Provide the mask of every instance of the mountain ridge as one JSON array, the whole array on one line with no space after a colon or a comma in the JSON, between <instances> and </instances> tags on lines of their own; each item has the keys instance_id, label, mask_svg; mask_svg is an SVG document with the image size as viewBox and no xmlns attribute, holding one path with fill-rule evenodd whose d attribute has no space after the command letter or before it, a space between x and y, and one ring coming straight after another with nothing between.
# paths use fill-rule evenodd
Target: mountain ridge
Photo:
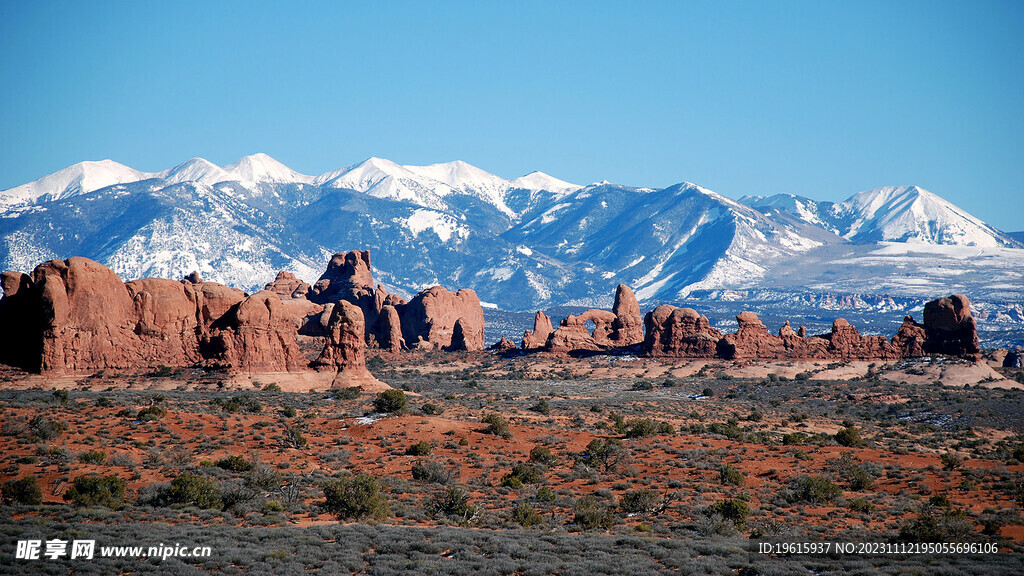
<instances>
[{"instance_id":1,"label":"mountain ridge","mask_svg":"<svg viewBox=\"0 0 1024 576\"><path fill-rule=\"evenodd\" d=\"M254 154L222 167L197 157L159 173L143 173L112 161L97 166L82 163L0 193L0 267L21 270L50 258L83 255L109 265L126 279L148 276L179 278L195 270L217 281L255 290L284 268L312 283L325 254L355 248L372 250L383 282L408 295L434 284L473 286L484 300L517 309L566 304L602 304L617 283L632 285L643 302L674 302L698 292L764 290L766 282L798 282L782 270L809 270L804 283L818 292L844 288L833 280L846 266L880 275L879 258L890 268L906 268L930 283L973 282L924 265L938 256L920 251L927 245L949 254L967 246L990 251L996 263L1014 260L1024 245L940 197L918 187L888 187L862 192L839 204L788 195L731 199L687 181L657 190L601 182L582 187L536 171L510 181L461 161L409 167L377 157L315 176L300 174L265 154ZM900 259L885 259L887 243L915 248ZM1024 281L1024 275L1009 271L992 288ZM838 259L844 246L864 246L852 261ZM913 282L886 283L916 294Z\"/></svg>"}]
</instances>

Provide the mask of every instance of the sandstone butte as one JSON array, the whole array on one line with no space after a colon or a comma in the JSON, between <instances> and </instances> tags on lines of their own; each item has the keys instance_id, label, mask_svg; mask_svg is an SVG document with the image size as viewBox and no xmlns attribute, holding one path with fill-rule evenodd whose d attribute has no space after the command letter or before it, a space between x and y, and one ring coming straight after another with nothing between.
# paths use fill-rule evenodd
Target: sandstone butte
<instances>
[{"instance_id":1,"label":"sandstone butte","mask_svg":"<svg viewBox=\"0 0 1024 576\"><path fill-rule=\"evenodd\" d=\"M195 273L180 281L152 278L123 282L111 269L81 256L41 263L31 274L3 272L0 305L0 361L32 372L64 373L166 366L177 367L201 365L249 373L275 372L334 371L333 387L379 385L365 367L367 348L395 353L405 350L483 350L485 317L474 290L450 291L438 285L421 292L408 301L374 284L369 251L335 253L322 276L311 286L284 270L262 290L252 295L220 284L204 281ZM644 315L630 287L618 285L612 311L593 309L564 318L556 329L546 314L537 311L533 329L524 333L521 350L554 354L599 353L621 350L649 356L751 360L807 359L892 360L935 353L977 358L979 350L976 326L967 296L953 295L926 303L922 325L907 316L894 337L863 336L844 319L836 319L829 333L808 336L803 325L794 331L788 321L773 335L753 312L739 313L737 333L722 334L694 309L662 305ZM302 352L301 342L322 344L322 352L313 361ZM503 337L492 349L512 353L516 344Z\"/></svg>"},{"instance_id":2,"label":"sandstone butte","mask_svg":"<svg viewBox=\"0 0 1024 576\"><path fill-rule=\"evenodd\" d=\"M483 349L484 325L482 309L474 291L464 289L454 293L438 286L425 290L408 302L373 285L369 252L335 253L317 284L310 286L288 272L281 272L265 289L251 295L217 283L205 282L195 273L180 281L152 278L123 282L111 269L83 257L49 261L37 266L31 275L6 271L0 277L4 294L0 301L0 362L32 372L68 373L158 366L180 367L201 365L247 373L334 371L333 387L380 385L365 368L367 346L398 352L409 345L418 349L477 350ZM302 351L301 342L323 342L321 354L312 362Z\"/></svg>"}]
</instances>

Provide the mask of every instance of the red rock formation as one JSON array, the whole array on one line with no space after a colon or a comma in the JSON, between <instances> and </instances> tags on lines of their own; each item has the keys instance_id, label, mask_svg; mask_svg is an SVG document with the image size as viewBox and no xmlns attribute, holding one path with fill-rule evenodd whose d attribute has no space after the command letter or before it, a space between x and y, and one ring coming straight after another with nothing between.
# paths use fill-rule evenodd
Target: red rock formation
<instances>
[{"instance_id":1,"label":"red rock formation","mask_svg":"<svg viewBox=\"0 0 1024 576\"><path fill-rule=\"evenodd\" d=\"M364 319L360 307L343 300L335 304L328 325L328 333L324 349L315 363L320 366L336 369L337 373L332 384L333 388L360 386L372 383L379 384L366 368L365 357L366 346L364 337L365 331Z\"/></svg>"},{"instance_id":2,"label":"red rock formation","mask_svg":"<svg viewBox=\"0 0 1024 576\"><path fill-rule=\"evenodd\" d=\"M285 271L280 271L273 282L266 284L265 290L278 294L281 298L306 298L311 289L310 285L298 278L292 273Z\"/></svg>"},{"instance_id":3,"label":"red rock formation","mask_svg":"<svg viewBox=\"0 0 1024 576\"><path fill-rule=\"evenodd\" d=\"M381 349L387 350L393 352L401 351L406 345L402 332L399 313L393 305L388 304L384 304L381 309L379 316L378 344Z\"/></svg>"},{"instance_id":4,"label":"red rock formation","mask_svg":"<svg viewBox=\"0 0 1024 576\"><path fill-rule=\"evenodd\" d=\"M711 327L708 319L690 308L679 308L669 305L662 305L647 314L644 321L646 332L643 349L656 356L677 356L699 358L713 358L717 353L717 345L723 336L719 331Z\"/></svg>"},{"instance_id":5,"label":"red rock formation","mask_svg":"<svg viewBox=\"0 0 1024 576\"><path fill-rule=\"evenodd\" d=\"M3 272L0 276L0 286L3 292L0 302L0 362L34 372L40 370L39 364L42 352L42 336L38 316L37 295L29 275L19 272Z\"/></svg>"},{"instance_id":6,"label":"red rock formation","mask_svg":"<svg viewBox=\"0 0 1024 576\"><path fill-rule=\"evenodd\" d=\"M223 366L250 372L296 371L308 367L309 362L301 352L297 342L297 334L306 317L319 311L319 307L309 302L283 302L278 295L268 291L261 291L245 299L214 323L210 333L204 340L205 353Z\"/></svg>"},{"instance_id":7,"label":"red rock formation","mask_svg":"<svg viewBox=\"0 0 1024 576\"><path fill-rule=\"evenodd\" d=\"M140 351L145 358L159 359L158 363L170 366L182 366L194 364L200 361L199 336L202 332L199 300L201 296L193 284L164 279L149 278L129 282L125 284L134 306L134 332L139 338L136 345L143 347Z\"/></svg>"},{"instance_id":8,"label":"red rock formation","mask_svg":"<svg viewBox=\"0 0 1024 576\"><path fill-rule=\"evenodd\" d=\"M597 309L590 309L579 315L569 315L560 322L559 328L555 330L549 338L545 349L550 352L561 353L576 351L601 351L614 345L609 337L612 331L612 322L617 318L611 311ZM595 327L592 333L588 330L586 325L588 321L594 322Z\"/></svg>"},{"instance_id":9,"label":"red rock formation","mask_svg":"<svg viewBox=\"0 0 1024 576\"><path fill-rule=\"evenodd\" d=\"M898 359L898 352L886 338L881 336L861 336L857 329L841 318L834 321L831 333L820 337L827 339L829 343L828 352L830 358L838 358L843 360L892 359Z\"/></svg>"},{"instance_id":10,"label":"red rock formation","mask_svg":"<svg viewBox=\"0 0 1024 576\"><path fill-rule=\"evenodd\" d=\"M534 326L533 330L526 330L522 340L521 347L525 350L539 349L544 348L550 335L554 330L550 319L543 311L537 311L534 320Z\"/></svg>"},{"instance_id":11,"label":"red rock formation","mask_svg":"<svg viewBox=\"0 0 1024 576\"><path fill-rule=\"evenodd\" d=\"M970 303L966 296L958 294L930 301L924 306L924 328L926 333L925 352L972 357L977 357L980 351L975 320L971 314Z\"/></svg>"},{"instance_id":12,"label":"red rock formation","mask_svg":"<svg viewBox=\"0 0 1024 576\"><path fill-rule=\"evenodd\" d=\"M121 368L148 364L148 359L142 357L137 347L138 339L133 330L136 324L132 299L124 283L108 268L86 258L74 257L65 261L53 260L37 266L33 273L32 281L38 291L42 333L42 350L40 366L43 371L66 370L88 370L100 368Z\"/></svg>"},{"instance_id":13,"label":"red rock formation","mask_svg":"<svg viewBox=\"0 0 1024 576\"><path fill-rule=\"evenodd\" d=\"M737 315L738 331L734 334L726 334L718 344L718 352L721 357L731 359L781 358L786 357L786 348L781 337L770 334L765 326L756 314L747 310Z\"/></svg>"},{"instance_id":14,"label":"red rock formation","mask_svg":"<svg viewBox=\"0 0 1024 576\"><path fill-rule=\"evenodd\" d=\"M612 311L616 318L612 322L610 339L616 346L630 346L644 341L644 319L641 314L639 304L632 290L624 284L620 284L617 288Z\"/></svg>"},{"instance_id":15,"label":"red rock formation","mask_svg":"<svg viewBox=\"0 0 1024 576\"><path fill-rule=\"evenodd\" d=\"M497 342L491 345L488 349L493 351L504 352L516 349L515 343L509 340L503 335L502 335L501 339Z\"/></svg>"},{"instance_id":16,"label":"red rock formation","mask_svg":"<svg viewBox=\"0 0 1024 576\"><path fill-rule=\"evenodd\" d=\"M484 343L484 321L482 308L474 290L462 289L455 294L440 286L435 286L418 294L407 304L399 308L403 337L410 347L427 347L435 349L443 349L451 346L456 324L461 320L462 332L462 342L458 344L468 350L482 350Z\"/></svg>"},{"instance_id":17,"label":"red rock formation","mask_svg":"<svg viewBox=\"0 0 1024 576\"><path fill-rule=\"evenodd\" d=\"M924 355L924 345L926 338L926 332L924 326L915 322L911 316L905 316L903 323L892 340L892 345L899 356L903 358L918 357Z\"/></svg>"},{"instance_id":18,"label":"red rock formation","mask_svg":"<svg viewBox=\"0 0 1024 576\"><path fill-rule=\"evenodd\" d=\"M374 289L374 284L369 251L337 252L329 262L326 270L310 290L308 297L311 301L322 304L334 303L343 300L358 305L363 313L366 330L365 339L368 345L377 345L378 337L378 314L382 304L378 303L378 293L383 292L382 288Z\"/></svg>"}]
</instances>

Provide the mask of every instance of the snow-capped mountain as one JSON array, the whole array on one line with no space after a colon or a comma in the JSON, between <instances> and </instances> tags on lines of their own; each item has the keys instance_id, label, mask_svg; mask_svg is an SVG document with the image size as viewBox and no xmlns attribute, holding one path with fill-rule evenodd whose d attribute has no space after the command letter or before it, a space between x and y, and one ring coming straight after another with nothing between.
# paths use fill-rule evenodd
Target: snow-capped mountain
<instances>
[{"instance_id":1,"label":"snow-capped mountain","mask_svg":"<svg viewBox=\"0 0 1024 576\"><path fill-rule=\"evenodd\" d=\"M935 195L915 187L885 188L861 193L839 204L786 195L734 201L694 184L682 183L659 190L602 183L581 187L537 171L510 181L460 161L407 167L378 157L314 177L299 173L261 153L222 167L197 157L159 173L144 173L111 161L81 163L27 184L0 193L0 268L27 271L43 260L80 254L105 263L126 279L150 276L178 278L196 270L206 278L253 290L272 279L278 269L289 269L308 281L315 280L329 255L338 250L370 249L378 279L394 290L410 294L435 284L475 288L484 301L515 310L560 304L610 305L616 283L630 284L645 303L674 302L700 294L735 299L736 294L769 293L774 286L825 293L856 285L862 294L875 284L891 294L926 295L958 289L1012 298L1024 291L1024 251L1016 241ZM970 274L957 274L954 264L967 244L982 252Z\"/></svg>"},{"instance_id":2,"label":"snow-capped mountain","mask_svg":"<svg viewBox=\"0 0 1024 576\"><path fill-rule=\"evenodd\" d=\"M1017 241L935 194L916 186L897 186L879 188L858 193L843 202L818 202L798 196L783 194L767 197L743 197L742 201L763 211L777 210L786 212L808 223L830 230L855 243L867 243L887 241L942 245L964 245L984 247L1020 247Z\"/></svg>"},{"instance_id":3,"label":"snow-capped mountain","mask_svg":"<svg viewBox=\"0 0 1024 576\"><path fill-rule=\"evenodd\" d=\"M108 159L109 160L80 162L32 182L3 191L0 195L0 212L14 207L49 201L58 200L81 194L86 194L116 184L134 182L154 176L153 174L145 173Z\"/></svg>"}]
</instances>

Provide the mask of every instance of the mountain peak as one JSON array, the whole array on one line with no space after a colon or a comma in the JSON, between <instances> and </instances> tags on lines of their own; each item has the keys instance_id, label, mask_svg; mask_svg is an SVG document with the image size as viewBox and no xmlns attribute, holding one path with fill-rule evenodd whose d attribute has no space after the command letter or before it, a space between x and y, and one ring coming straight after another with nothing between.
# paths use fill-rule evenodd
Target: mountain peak
<instances>
[{"instance_id":1,"label":"mountain peak","mask_svg":"<svg viewBox=\"0 0 1024 576\"><path fill-rule=\"evenodd\" d=\"M106 159L98 161L85 161L77 163L43 177L35 181L0 192L0 208L5 208L35 203L41 201L56 200L81 194L86 194L112 185L129 183L153 177L153 174L142 172L112 160Z\"/></svg>"},{"instance_id":2,"label":"mountain peak","mask_svg":"<svg viewBox=\"0 0 1024 576\"><path fill-rule=\"evenodd\" d=\"M292 182L311 183L313 178L295 171L265 153L257 153L244 157L232 164L224 167L226 172L244 182Z\"/></svg>"},{"instance_id":3,"label":"mountain peak","mask_svg":"<svg viewBox=\"0 0 1024 576\"><path fill-rule=\"evenodd\" d=\"M513 188L519 188L529 190L545 190L558 193L565 192L570 192L582 188L582 186L559 179L540 171L535 171L512 180L510 183Z\"/></svg>"}]
</instances>

